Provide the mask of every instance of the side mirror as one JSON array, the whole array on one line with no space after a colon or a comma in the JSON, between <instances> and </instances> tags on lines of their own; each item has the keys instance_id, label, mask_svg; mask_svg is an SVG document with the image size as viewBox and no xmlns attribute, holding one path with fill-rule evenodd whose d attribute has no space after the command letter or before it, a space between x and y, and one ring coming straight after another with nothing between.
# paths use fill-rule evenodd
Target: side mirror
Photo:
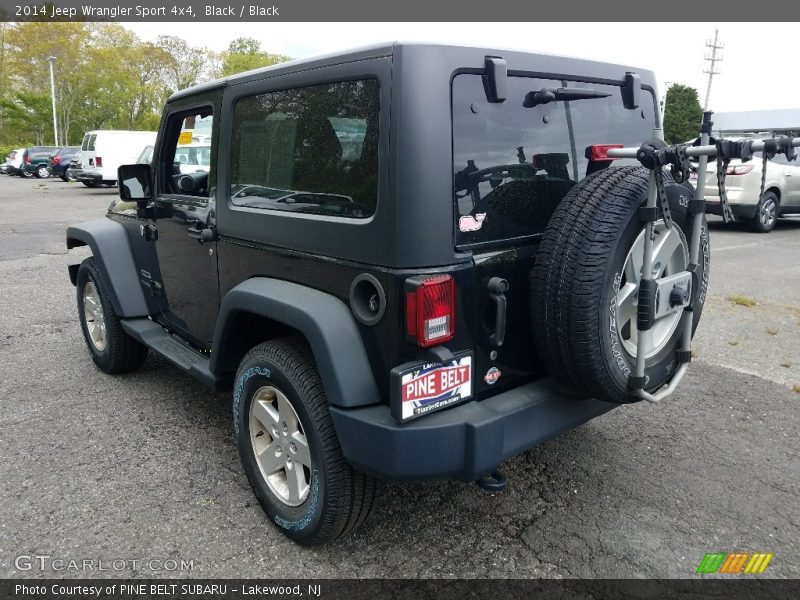
<instances>
[{"instance_id":1,"label":"side mirror","mask_svg":"<svg viewBox=\"0 0 800 600\"><path fill-rule=\"evenodd\" d=\"M119 193L122 200L131 201L135 201L141 206L145 206L152 198L152 167L148 164L130 164L120 166L118 169Z\"/></svg>"}]
</instances>

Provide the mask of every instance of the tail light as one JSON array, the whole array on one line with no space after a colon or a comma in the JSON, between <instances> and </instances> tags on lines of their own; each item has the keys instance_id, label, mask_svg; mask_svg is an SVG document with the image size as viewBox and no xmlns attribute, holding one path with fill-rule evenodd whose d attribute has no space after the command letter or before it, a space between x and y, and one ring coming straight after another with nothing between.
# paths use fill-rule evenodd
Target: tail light
<instances>
[{"instance_id":1,"label":"tail light","mask_svg":"<svg viewBox=\"0 0 800 600\"><path fill-rule=\"evenodd\" d=\"M454 336L455 306L455 289L453 277L449 275L438 275L434 276L406 279L405 289L406 297L406 335L419 346L425 348L451 340Z\"/></svg>"},{"instance_id":2,"label":"tail light","mask_svg":"<svg viewBox=\"0 0 800 600\"><path fill-rule=\"evenodd\" d=\"M51 160L53 165L57 165L61 163L60 162L61 158L58 156L53 156Z\"/></svg>"},{"instance_id":3,"label":"tail light","mask_svg":"<svg viewBox=\"0 0 800 600\"><path fill-rule=\"evenodd\" d=\"M623 148L623 144L596 144L588 147L587 158L591 161L602 161L615 160L608 157L608 151L612 149Z\"/></svg>"},{"instance_id":4,"label":"tail light","mask_svg":"<svg viewBox=\"0 0 800 600\"><path fill-rule=\"evenodd\" d=\"M95 157L95 166L98 167L102 168L103 164L102 162L102 158L98 156L99 157Z\"/></svg>"},{"instance_id":5,"label":"tail light","mask_svg":"<svg viewBox=\"0 0 800 600\"><path fill-rule=\"evenodd\" d=\"M31 158L30 156L26 156L25 159L25 163L27 164L31 164Z\"/></svg>"},{"instance_id":6,"label":"tail light","mask_svg":"<svg viewBox=\"0 0 800 600\"><path fill-rule=\"evenodd\" d=\"M726 172L726 175L743 175L748 173L753 170L754 166L753 164L740 164L742 165L729 166Z\"/></svg>"}]
</instances>

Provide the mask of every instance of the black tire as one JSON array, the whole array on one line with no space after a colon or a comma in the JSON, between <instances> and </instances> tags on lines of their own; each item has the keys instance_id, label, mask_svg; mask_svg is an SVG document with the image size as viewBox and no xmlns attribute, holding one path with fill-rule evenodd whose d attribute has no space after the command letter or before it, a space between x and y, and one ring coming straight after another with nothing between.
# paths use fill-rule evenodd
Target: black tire
<instances>
[{"instance_id":1,"label":"black tire","mask_svg":"<svg viewBox=\"0 0 800 600\"><path fill-rule=\"evenodd\" d=\"M85 187L93 188L97 187L97 183L93 182L82 181L83 185L87 186Z\"/></svg>"},{"instance_id":2,"label":"black tire","mask_svg":"<svg viewBox=\"0 0 800 600\"><path fill-rule=\"evenodd\" d=\"M625 347L617 330L616 313L617 295L626 278L622 269L629 251L644 228L638 218L638 210L646 200L649 171L638 167L604 169L579 182L564 198L555 211L544 233L531 276L532 328L538 355L554 377L582 395L616 403L628 403L640 400L627 389L628 377L634 373L635 358ZM673 331L664 333L664 345L646 360L647 391L655 391L671 377L678 365L674 358L683 328L681 321ZM678 229L681 242L687 249L690 218L685 207L694 195L692 187L676 184L667 175L665 184L673 220ZM708 231L704 219L701 235L701 255L697 272L699 284L692 292L694 331L701 316L708 283L709 250Z\"/></svg>"},{"instance_id":3,"label":"black tire","mask_svg":"<svg viewBox=\"0 0 800 600\"><path fill-rule=\"evenodd\" d=\"M21 172L20 170L20 175L24 178L30 178L34 177L34 174L33 173L28 171L22 170Z\"/></svg>"},{"instance_id":4,"label":"black tire","mask_svg":"<svg viewBox=\"0 0 800 600\"><path fill-rule=\"evenodd\" d=\"M752 231L759 233L767 233L773 230L777 222L779 211L779 199L776 193L771 190L766 190L763 195L757 206L755 214L750 221L750 227Z\"/></svg>"},{"instance_id":5,"label":"black tire","mask_svg":"<svg viewBox=\"0 0 800 600\"><path fill-rule=\"evenodd\" d=\"M123 329L119 318L114 311L106 283L97 266L94 257L89 257L83 261L79 268L76 281L78 314L85 342L95 364L103 371L110 374L117 374L131 371L139 367L147 358L148 348L129 336ZM84 291L89 282L94 285L99 297L105 325L105 342L103 348L98 348L89 332L84 306Z\"/></svg>"},{"instance_id":6,"label":"black tire","mask_svg":"<svg viewBox=\"0 0 800 600\"><path fill-rule=\"evenodd\" d=\"M376 483L374 479L354 471L343 456L330 415L324 389L310 351L304 342L294 337L260 344L249 351L242 361L236 374L233 402L234 431L243 467L257 499L271 521L289 538L303 545L317 545L327 543L353 531L366 519L373 505L376 492ZM271 386L281 391L289 401L299 419L307 440L313 467L310 471L310 489L304 501L299 506L289 506L270 489L256 459L250 432L250 410L255 394L266 386Z\"/></svg>"},{"instance_id":7,"label":"black tire","mask_svg":"<svg viewBox=\"0 0 800 600\"><path fill-rule=\"evenodd\" d=\"M61 177L62 181L67 182L69 181L69 178L65 175L60 175L60 179Z\"/></svg>"}]
</instances>

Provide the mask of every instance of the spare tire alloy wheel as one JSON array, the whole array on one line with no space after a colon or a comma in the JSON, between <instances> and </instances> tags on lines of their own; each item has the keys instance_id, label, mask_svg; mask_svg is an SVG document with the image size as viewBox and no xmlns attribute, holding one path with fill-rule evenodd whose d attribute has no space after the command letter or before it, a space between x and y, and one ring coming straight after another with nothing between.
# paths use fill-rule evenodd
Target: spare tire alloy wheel
<instances>
[{"instance_id":1,"label":"spare tire alloy wheel","mask_svg":"<svg viewBox=\"0 0 800 600\"><path fill-rule=\"evenodd\" d=\"M625 259L616 304L616 320L617 332L622 345L631 357L636 358L640 349L637 321L638 291L643 272L644 245L646 233L643 229L634 242ZM657 279L685 271L689 263L688 242L679 227L667 228L664 221L658 221L655 227L652 278ZM646 359L661 351L673 335L681 319L682 311L677 311L660 316L654 321L649 345L643 349Z\"/></svg>"},{"instance_id":2,"label":"spare tire alloy wheel","mask_svg":"<svg viewBox=\"0 0 800 600\"><path fill-rule=\"evenodd\" d=\"M649 336L641 336L638 327L638 291L642 276L646 228L639 218L639 209L646 202L649 172L641 167L607 168L583 179L570 190L555 210L542 237L531 276L531 311L533 335L539 358L555 378L581 395L616 403L636 402L641 399L628 388L629 378L634 375L637 355L643 351L645 358L646 391L653 393L669 381L679 366L675 353L681 346L685 319L692 319L692 333L699 323L707 291L710 253L707 226L702 222L699 262L690 299L692 311L686 311L678 304L655 319ZM663 220L656 221L654 228L652 278L656 280L686 271L689 263L689 244L692 216L686 209L695 194L690 186L675 183L669 175L665 175L665 189L673 221L670 229ZM646 337L650 338L647 347L640 347Z\"/></svg>"}]
</instances>

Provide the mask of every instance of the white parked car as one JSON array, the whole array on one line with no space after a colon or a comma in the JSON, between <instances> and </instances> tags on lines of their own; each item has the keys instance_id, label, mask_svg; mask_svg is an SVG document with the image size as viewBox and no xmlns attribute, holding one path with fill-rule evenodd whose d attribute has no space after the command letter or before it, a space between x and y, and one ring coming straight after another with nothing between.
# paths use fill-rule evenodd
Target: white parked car
<instances>
[{"instance_id":1,"label":"white parked car","mask_svg":"<svg viewBox=\"0 0 800 600\"><path fill-rule=\"evenodd\" d=\"M748 222L754 232L767 233L775 227L778 217L790 214L800 214L800 158L791 162L787 161L785 155L779 154L767 163L767 167L763 198L759 202L762 172L762 153L755 153L754 158L746 163L733 159L728 166L725 185L729 203L737 219ZM716 162L709 162L706 184L707 213L722 215L716 176ZM696 183L696 175L692 174L692 181Z\"/></svg>"},{"instance_id":2,"label":"white parked car","mask_svg":"<svg viewBox=\"0 0 800 600\"><path fill-rule=\"evenodd\" d=\"M6 173L10 175L14 175L18 174L22 164L25 148L19 148L11 151L6 158Z\"/></svg>"},{"instance_id":3,"label":"white parked car","mask_svg":"<svg viewBox=\"0 0 800 600\"><path fill-rule=\"evenodd\" d=\"M92 187L102 184L111 185L117 183L117 170L120 165L135 163L143 150L146 146L155 144L157 133L144 131L101 130L87 132L84 136L81 148L82 168L76 175L77 179L87 186Z\"/></svg>"}]
</instances>

